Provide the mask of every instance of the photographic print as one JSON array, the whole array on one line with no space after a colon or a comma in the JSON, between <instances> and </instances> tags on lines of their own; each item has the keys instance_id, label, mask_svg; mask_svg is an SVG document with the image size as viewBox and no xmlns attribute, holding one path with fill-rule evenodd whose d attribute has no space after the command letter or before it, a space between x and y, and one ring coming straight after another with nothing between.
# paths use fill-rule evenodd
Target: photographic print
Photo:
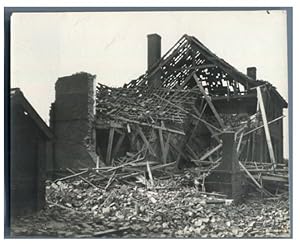
<instances>
[{"instance_id":1,"label":"photographic print","mask_svg":"<svg viewBox=\"0 0 300 246\"><path fill-rule=\"evenodd\" d=\"M247 238L291 238L290 198L290 178L288 119L288 9L173 9L165 10L157 9L89 11L77 12L13 12L10 18L10 86L8 94L10 107L10 153L7 176L9 183L8 237L17 238Z\"/></svg>"}]
</instances>

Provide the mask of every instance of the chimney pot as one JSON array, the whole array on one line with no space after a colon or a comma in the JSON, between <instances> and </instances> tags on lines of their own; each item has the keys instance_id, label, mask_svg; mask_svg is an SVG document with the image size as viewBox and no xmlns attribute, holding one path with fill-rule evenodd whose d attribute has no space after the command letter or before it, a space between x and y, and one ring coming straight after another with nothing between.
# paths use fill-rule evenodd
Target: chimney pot
<instances>
[{"instance_id":1,"label":"chimney pot","mask_svg":"<svg viewBox=\"0 0 300 246\"><path fill-rule=\"evenodd\" d=\"M256 67L248 67L247 70L247 76L255 80L256 80L256 74L257 70Z\"/></svg>"}]
</instances>

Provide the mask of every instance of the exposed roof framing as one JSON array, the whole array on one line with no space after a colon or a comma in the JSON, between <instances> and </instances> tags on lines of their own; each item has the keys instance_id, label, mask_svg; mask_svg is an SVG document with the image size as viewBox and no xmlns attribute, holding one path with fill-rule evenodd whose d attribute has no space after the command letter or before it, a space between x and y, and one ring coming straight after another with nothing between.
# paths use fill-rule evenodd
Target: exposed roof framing
<instances>
[{"instance_id":1,"label":"exposed roof framing","mask_svg":"<svg viewBox=\"0 0 300 246\"><path fill-rule=\"evenodd\" d=\"M97 116L100 119L114 120L118 121L125 118L133 119L151 124L161 121L171 121L174 123L182 124L186 115L190 112L192 107L197 99L204 98L203 92L213 99L223 98L228 100L233 97L252 96L256 98L256 90L251 89L260 86L270 84L265 81L255 80L240 72L222 59L218 57L193 36L184 35L166 54L143 75L120 88L112 88L99 84L97 88ZM279 101L285 103L284 99L280 96ZM199 82L202 89L202 92L199 91ZM153 83L157 79L159 83ZM159 88L155 85L160 84Z\"/></svg>"},{"instance_id":2,"label":"exposed roof framing","mask_svg":"<svg viewBox=\"0 0 300 246\"><path fill-rule=\"evenodd\" d=\"M263 83L255 80L240 72L222 59L219 58L206 47L197 39L192 36L184 35L154 66L143 75L136 80L134 80L124 86L124 87L129 88L140 86L148 86L150 80L158 73L161 75L161 81L162 87L176 89L181 88L179 89L191 88L197 85L190 75L194 71L200 79L215 87L223 87L223 85L227 84L233 94L237 89L240 93L239 83L246 89L260 85ZM211 94L215 94L212 89Z\"/></svg>"}]
</instances>

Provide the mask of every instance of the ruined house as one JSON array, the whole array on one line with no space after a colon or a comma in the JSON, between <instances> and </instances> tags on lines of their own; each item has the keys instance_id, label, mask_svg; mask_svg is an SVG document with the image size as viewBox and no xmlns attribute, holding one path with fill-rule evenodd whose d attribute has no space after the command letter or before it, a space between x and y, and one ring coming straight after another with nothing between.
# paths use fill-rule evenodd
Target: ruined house
<instances>
[{"instance_id":1,"label":"ruined house","mask_svg":"<svg viewBox=\"0 0 300 246\"><path fill-rule=\"evenodd\" d=\"M19 88L10 89L11 114L10 159L11 160L9 168L10 180L10 206L11 218L17 217L15 216L36 212L44 206L45 202L45 191L46 169L52 165L52 145L53 135L51 131L31 105L27 100Z\"/></svg>"},{"instance_id":2,"label":"ruined house","mask_svg":"<svg viewBox=\"0 0 300 246\"><path fill-rule=\"evenodd\" d=\"M92 167L122 165L128 156L149 161L157 161L166 165L173 165L178 168L216 164L222 167L216 179L227 176L221 183L221 187L226 183L236 183L236 187L241 186L240 165L251 163L266 163L275 169L277 163L283 163L283 109L287 107L287 103L280 95L272 84L266 81L256 79L256 67L247 68L247 75L240 72L222 59L218 57L193 36L185 35L161 58L161 36L152 33L148 38L148 68L145 74L119 88L112 88L99 83L97 86L95 107L93 99L93 76L83 73L59 79L56 84L56 100L51 109L51 127L56 135L55 148L55 169L65 168Z\"/></svg>"},{"instance_id":3,"label":"ruined house","mask_svg":"<svg viewBox=\"0 0 300 246\"><path fill-rule=\"evenodd\" d=\"M215 55L198 40L191 36L185 35L161 58L161 37L152 33L148 38L148 68L145 74L119 88L112 88L99 83L94 95L94 84L95 76L83 72L57 79L55 87L56 95L50 111L50 128L46 125L26 99L20 89L12 89L10 93L11 108L10 197L11 212L12 216L36 211L43 207L45 200L45 187L46 171L55 175L64 171L79 176L75 172L83 169L87 172L96 169L101 180L106 182L106 190L116 177L123 179L137 176L146 169L149 175L160 175L155 171L164 169L166 174L189 167L196 167L199 176L208 190L219 191L235 199L240 197L247 178L264 193L269 193L262 185L266 181L283 183L288 188L288 168L283 164L283 109L287 107L287 103L269 82L256 79L256 68L250 67L245 75ZM125 174L121 169L126 166ZM85 179L88 184L97 187Z\"/></svg>"},{"instance_id":4,"label":"ruined house","mask_svg":"<svg viewBox=\"0 0 300 246\"><path fill-rule=\"evenodd\" d=\"M283 137L282 120L283 108L287 108L287 103L270 83L256 79L256 68L247 68L247 75L240 72L213 53L194 37L185 35L162 57L160 57L160 37L156 34L148 35L148 69L145 74L120 88L111 88L98 84L96 98L97 104L96 113L97 151L104 163L110 164L112 159L123 154L118 152L122 141L132 142L127 144L128 150L141 150L141 145L146 144L152 157L161 158L162 162L184 160L196 163L207 160L209 156L215 160L219 159L220 142L219 135L224 131L230 130L240 133L239 130L251 129L263 125L262 114L257 109L258 102L257 87L262 98L267 122L277 119L277 121L269 125L270 139L273 149L273 154L270 158L265 134L262 128L251 133L244 133L239 152L240 159L246 161L269 162L283 162ZM213 149L215 153L215 158L211 155L206 157L205 153L209 153Z\"/></svg>"}]
</instances>

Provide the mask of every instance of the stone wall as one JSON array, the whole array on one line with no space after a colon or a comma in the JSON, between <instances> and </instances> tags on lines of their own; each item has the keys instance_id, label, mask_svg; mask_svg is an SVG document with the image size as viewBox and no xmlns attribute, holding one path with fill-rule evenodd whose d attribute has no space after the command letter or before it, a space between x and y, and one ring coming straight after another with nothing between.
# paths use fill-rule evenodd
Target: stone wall
<instances>
[{"instance_id":1,"label":"stone wall","mask_svg":"<svg viewBox=\"0 0 300 246\"><path fill-rule=\"evenodd\" d=\"M79 73L69 76L63 77L58 79L55 86L56 93L55 102L52 104L50 114L50 126L53 130L55 136L54 151L55 164L54 169L69 168L91 167L95 167L96 158L93 128L94 93L94 82L95 76L85 73Z\"/></svg>"}]
</instances>

